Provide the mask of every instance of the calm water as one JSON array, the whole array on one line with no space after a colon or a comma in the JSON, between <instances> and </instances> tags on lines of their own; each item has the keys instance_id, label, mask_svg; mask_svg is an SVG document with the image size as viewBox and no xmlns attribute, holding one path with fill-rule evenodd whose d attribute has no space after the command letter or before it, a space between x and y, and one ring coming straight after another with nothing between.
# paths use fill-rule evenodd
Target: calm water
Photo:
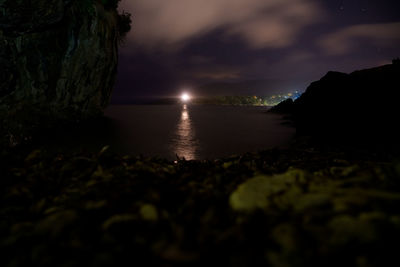
<instances>
[{"instance_id":1,"label":"calm water","mask_svg":"<svg viewBox=\"0 0 400 267\"><path fill-rule=\"evenodd\" d=\"M287 145L294 134L294 129L282 124L281 116L265 113L267 109L263 107L210 106L196 105L133 105L131 106L111 106L106 110L105 115L115 122L114 134L109 143L113 149L124 153L166 157L170 159L176 159L176 155L190 159L209 159L247 152L252 152Z\"/></svg>"}]
</instances>

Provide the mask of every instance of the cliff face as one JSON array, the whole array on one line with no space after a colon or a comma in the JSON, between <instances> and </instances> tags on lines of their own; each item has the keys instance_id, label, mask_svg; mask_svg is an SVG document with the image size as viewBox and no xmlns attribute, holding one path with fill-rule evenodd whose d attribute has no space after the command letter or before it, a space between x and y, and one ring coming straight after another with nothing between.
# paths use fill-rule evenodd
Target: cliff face
<instances>
[{"instance_id":1,"label":"cliff face","mask_svg":"<svg viewBox=\"0 0 400 267\"><path fill-rule=\"evenodd\" d=\"M329 72L320 80L312 83L301 97L291 103L283 103L275 107L272 111L284 113L288 113L293 119L299 134L314 135L324 138L360 140L365 143L372 142L398 142L398 136L400 132L397 125L399 110L398 102L400 98L400 64L394 60L394 64L354 72L350 74L335 72Z\"/></svg>"},{"instance_id":2,"label":"cliff face","mask_svg":"<svg viewBox=\"0 0 400 267\"><path fill-rule=\"evenodd\" d=\"M56 119L88 118L102 113L108 103L115 80L118 56L118 26L119 18L115 6L118 1L74 0L0 0L0 111L2 117L11 117L15 113L21 112L28 116L30 112L46 114ZM114 2L114 6L109 4L106 2Z\"/></svg>"}]
</instances>

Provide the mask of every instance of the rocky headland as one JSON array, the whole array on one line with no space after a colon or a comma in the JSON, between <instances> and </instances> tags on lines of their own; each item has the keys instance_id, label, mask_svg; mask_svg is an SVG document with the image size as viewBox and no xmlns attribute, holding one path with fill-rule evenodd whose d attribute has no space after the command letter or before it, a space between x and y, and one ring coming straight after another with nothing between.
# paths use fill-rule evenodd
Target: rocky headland
<instances>
[{"instance_id":1,"label":"rocky headland","mask_svg":"<svg viewBox=\"0 0 400 267\"><path fill-rule=\"evenodd\" d=\"M388 144L392 145L398 143L399 129L396 122L398 120L400 92L400 65L397 60L393 60L393 64L353 72L349 74L337 72L329 72L318 81L312 83L302 95L295 101L288 100L274 107L271 111L287 115L294 123L299 135L309 135L320 138L326 141L358 143L367 146L373 144Z\"/></svg>"}]
</instances>

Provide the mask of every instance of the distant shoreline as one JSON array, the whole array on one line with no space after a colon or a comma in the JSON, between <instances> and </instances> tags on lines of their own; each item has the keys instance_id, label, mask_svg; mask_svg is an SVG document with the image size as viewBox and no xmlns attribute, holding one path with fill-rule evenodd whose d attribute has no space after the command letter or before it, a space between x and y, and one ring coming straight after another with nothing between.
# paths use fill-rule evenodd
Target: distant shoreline
<instances>
[{"instance_id":1,"label":"distant shoreline","mask_svg":"<svg viewBox=\"0 0 400 267\"><path fill-rule=\"evenodd\" d=\"M226 96L196 97L186 103L186 104L199 105L215 105L238 106L259 106L272 107L279 103L272 104L267 102L268 97L250 96L233 96L228 95ZM138 98L127 101L115 101L110 103L111 106L124 105L168 105L185 104L179 97L157 97L153 98Z\"/></svg>"}]
</instances>

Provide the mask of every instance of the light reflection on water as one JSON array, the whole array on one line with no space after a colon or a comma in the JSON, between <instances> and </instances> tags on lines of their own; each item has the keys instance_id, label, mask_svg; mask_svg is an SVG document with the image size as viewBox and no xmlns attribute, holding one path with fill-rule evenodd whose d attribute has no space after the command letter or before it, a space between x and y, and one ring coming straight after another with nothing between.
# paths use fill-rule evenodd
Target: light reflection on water
<instances>
[{"instance_id":1,"label":"light reflection on water","mask_svg":"<svg viewBox=\"0 0 400 267\"><path fill-rule=\"evenodd\" d=\"M178 157L182 158L182 157L188 160L196 159L196 154L197 142L195 138L195 133L193 129L188 107L185 103L182 107L181 116L179 123L177 125L174 137L173 145L172 149Z\"/></svg>"},{"instance_id":2,"label":"light reflection on water","mask_svg":"<svg viewBox=\"0 0 400 267\"><path fill-rule=\"evenodd\" d=\"M105 145L109 145L118 153L159 157L175 160L177 153L180 158L203 160L201 159L214 159L249 152L255 152L261 150L287 146L295 133L295 129L281 124L282 120L280 116L267 113L265 107L251 107L192 105L188 104L186 108L182 105L148 105L114 106L107 108L106 115L112 124L109 130L105 131L104 126L94 129L101 129L101 134L108 134L101 137L98 132L89 131L87 140L81 142L78 146L85 146L89 143L94 143L94 137L99 137L100 148L95 147L95 152ZM77 138L81 138L82 130L77 129Z\"/></svg>"}]
</instances>

